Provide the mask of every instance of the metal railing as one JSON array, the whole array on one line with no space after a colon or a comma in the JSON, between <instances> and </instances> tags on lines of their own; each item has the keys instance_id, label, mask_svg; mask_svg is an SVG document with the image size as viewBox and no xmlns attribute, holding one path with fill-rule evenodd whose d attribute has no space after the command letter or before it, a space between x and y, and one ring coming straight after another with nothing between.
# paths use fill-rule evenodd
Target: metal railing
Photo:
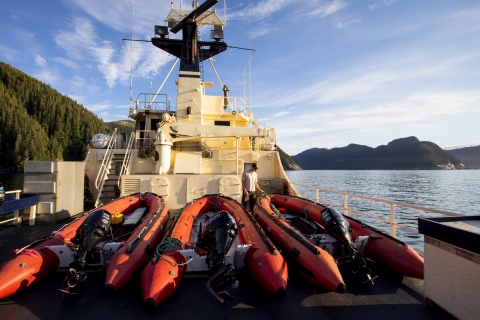
<instances>
[{"instance_id":1,"label":"metal railing","mask_svg":"<svg viewBox=\"0 0 480 320\"><path fill-rule=\"evenodd\" d=\"M154 143L156 138L156 131L154 130L137 130L133 133L135 133L135 148L137 149L154 147Z\"/></svg>"},{"instance_id":2,"label":"metal railing","mask_svg":"<svg viewBox=\"0 0 480 320\"><path fill-rule=\"evenodd\" d=\"M164 110L170 113L170 101L168 95L164 94L148 93L140 93L135 100L135 107L137 110L141 108L152 110ZM158 97L160 101L155 101Z\"/></svg>"},{"instance_id":3,"label":"metal railing","mask_svg":"<svg viewBox=\"0 0 480 320\"><path fill-rule=\"evenodd\" d=\"M0 224L7 223L13 221L13 224L16 225L19 223L19 210L15 210L14 212L14 216L13 218L0 221ZM12 191L7 191L6 190L5 195L10 194L15 194L15 200L21 199L20 198L20 193L23 191L21 190L16 190Z\"/></svg>"},{"instance_id":4,"label":"metal railing","mask_svg":"<svg viewBox=\"0 0 480 320\"><path fill-rule=\"evenodd\" d=\"M125 155L120 172L118 182L117 184L120 188L121 184L121 180L123 175L128 174L130 173L131 157L133 150L132 146L133 147L135 139L135 134L136 133L132 132L129 139Z\"/></svg>"},{"instance_id":5,"label":"metal railing","mask_svg":"<svg viewBox=\"0 0 480 320\"><path fill-rule=\"evenodd\" d=\"M95 186L98 191L98 195L95 204L96 208L99 204L100 199L104 184L108 176L111 164L111 160L113 156L116 145L116 135L117 129L116 127L111 137L105 154L97 176L95 182Z\"/></svg>"},{"instance_id":6,"label":"metal railing","mask_svg":"<svg viewBox=\"0 0 480 320\"><path fill-rule=\"evenodd\" d=\"M446 211L428 208L423 207L400 202L376 198L355 194L307 185L291 182L293 185L311 189L315 189L315 199L301 195L320 204L320 191L335 194L343 195L343 204L340 204L322 200L323 203L343 209L343 214L348 216L349 212L351 212L377 220L386 223L390 225L390 235L396 238L396 226L418 233L417 229L400 224L396 222L395 213L395 207L402 207L445 215L452 216L458 216L461 214ZM388 220L350 208L349 209L348 202L349 197L353 197L370 201L389 204L390 208L390 216Z\"/></svg>"}]
</instances>

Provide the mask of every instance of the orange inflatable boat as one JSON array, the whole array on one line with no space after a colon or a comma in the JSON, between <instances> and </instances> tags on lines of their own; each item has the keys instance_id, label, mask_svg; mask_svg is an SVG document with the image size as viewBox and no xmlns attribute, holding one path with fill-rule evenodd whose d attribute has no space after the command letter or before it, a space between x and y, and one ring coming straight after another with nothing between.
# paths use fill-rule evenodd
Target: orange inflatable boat
<instances>
[{"instance_id":1,"label":"orange inflatable boat","mask_svg":"<svg viewBox=\"0 0 480 320\"><path fill-rule=\"evenodd\" d=\"M267 195L258 199L254 209L254 216L265 231L282 250L282 253L288 257L288 261L293 263L302 274L309 282L327 289L331 291L342 293L346 292L346 287L334 258L326 251L315 245L298 230L288 223L283 217L273 210L270 204L270 199Z\"/></svg>"},{"instance_id":2,"label":"orange inflatable boat","mask_svg":"<svg viewBox=\"0 0 480 320\"><path fill-rule=\"evenodd\" d=\"M70 289L87 277L87 271L93 271L107 269L105 284L111 290L118 289L128 281L136 269L143 265L159 240L165 228L168 216L168 209L163 199L155 194L147 193L137 193L116 200L93 210L45 238L37 241L24 248L17 250L14 256L0 265L0 298L4 298L17 293L29 287L44 277L49 273L56 270L68 270L61 292L70 293Z\"/></svg>"},{"instance_id":3,"label":"orange inflatable boat","mask_svg":"<svg viewBox=\"0 0 480 320\"><path fill-rule=\"evenodd\" d=\"M319 246L324 247L334 255L337 260L341 259L335 255L345 254L349 252L357 252L359 256L367 257L385 265L392 270L405 276L414 278L423 279L424 275L424 261L420 255L409 246L384 232L376 229L356 219L340 214L333 208L321 205L306 199L286 195L276 194L272 194L270 197L271 204L281 212L304 220L322 227L327 234L314 237L311 240L316 242ZM266 198L262 203L269 206Z\"/></svg>"},{"instance_id":4,"label":"orange inflatable boat","mask_svg":"<svg viewBox=\"0 0 480 320\"><path fill-rule=\"evenodd\" d=\"M223 303L223 296L228 295L225 289L229 286L235 287L239 284L234 275L238 272L246 268L253 279L269 292L279 297L284 297L286 293L288 277L287 266L281 254L266 236L250 214L236 201L230 198L218 195L208 195L193 201L185 206L180 212L166 233L153 258L146 266L141 275L142 293L146 307L154 307L170 296L179 286L182 276L187 272L194 272L207 273L210 277L207 283L207 289Z\"/></svg>"}]
</instances>

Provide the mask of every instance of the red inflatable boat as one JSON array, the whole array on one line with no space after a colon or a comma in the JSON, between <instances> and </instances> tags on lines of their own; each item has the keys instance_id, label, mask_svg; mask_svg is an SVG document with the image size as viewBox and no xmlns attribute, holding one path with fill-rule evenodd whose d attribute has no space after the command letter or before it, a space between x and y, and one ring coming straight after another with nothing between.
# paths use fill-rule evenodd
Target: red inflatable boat
<instances>
[{"instance_id":1,"label":"red inflatable boat","mask_svg":"<svg viewBox=\"0 0 480 320\"><path fill-rule=\"evenodd\" d=\"M282 254L288 257L288 263L292 262L306 279L312 283L332 291L342 293L346 292L346 287L334 258L326 251L315 245L285 219L271 208L269 196L265 196L258 199L254 209L254 216L265 231L282 250Z\"/></svg>"},{"instance_id":2,"label":"red inflatable boat","mask_svg":"<svg viewBox=\"0 0 480 320\"><path fill-rule=\"evenodd\" d=\"M392 270L405 276L414 278L423 279L424 275L424 261L420 255L409 246L393 237L358 220L338 213L335 209L318 204L309 200L292 196L277 194L270 195L271 202L280 212L293 215L297 217L303 218L315 224L320 225L329 233L332 228L338 230L341 225L335 218L347 221L351 229L342 239L332 233L328 241L328 235L325 235L323 240L314 239L318 244L323 243L335 251L337 245L346 245L345 237L351 237L351 242L356 243L359 250L363 252L363 256L370 258L385 265ZM266 199L261 202L266 204Z\"/></svg>"},{"instance_id":3,"label":"red inflatable boat","mask_svg":"<svg viewBox=\"0 0 480 320\"><path fill-rule=\"evenodd\" d=\"M209 195L198 199L186 205L180 212L161 242L153 259L148 263L143 272L141 278L143 298L147 307L154 307L166 299L178 288L182 276L187 272L201 272L209 274L210 278L207 282L207 289L223 303L222 294L228 294L225 290L227 286L236 286L235 273L245 267L255 281L269 292L279 297L284 297L286 293L288 275L287 266L281 254L266 236L250 214L236 201L227 197L216 195Z\"/></svg>"},{"instance_id":4,"label":"red inflatable boat","mask_svg":"<svg viewBox=\"0 0 480 320\"><path fill-rule=\"evenodd\" d=\"M26 247L18 250L14 256L0 265L0 298L5 298L31 286L49 273L58 269L68 271L68 275L61 290L67 293L76 283L85 279L88 271L107 268L106 286L112 290L117 289L126 283L136 269L140 267L147 259L147 254L153 252L153 248L160 238L167 222L168 214L168 209L163 199L155 194L147 193L138 193L118 199L91 211L44 239L38 240Z\"/></svg>"}]
</instances>

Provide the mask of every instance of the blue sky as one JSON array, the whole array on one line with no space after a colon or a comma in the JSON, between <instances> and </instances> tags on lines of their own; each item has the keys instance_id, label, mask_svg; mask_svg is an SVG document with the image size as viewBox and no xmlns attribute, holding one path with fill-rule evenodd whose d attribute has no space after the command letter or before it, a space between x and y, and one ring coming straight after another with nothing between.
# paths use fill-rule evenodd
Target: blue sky
<instances>
[{"instance_id":1,"label":"blue sky","mask_svg":"<svg viewBox=\"0 0 480 320\"><path fill-rule=\"evenodd\" d=\"M480 1L425 0L421 1L393 0L283 0L235 1L227 0L225 42L231 46L253 48L255 53L249 56L249 51L231 48L216 57L214 64L223 83L229 86L231 95L251 100L252 110L261 123L275 128L279 146L292 156L312 147L326 148L343 147L351 143L376 147L398 138L414 136L424 141L431 141L444 148L480 144ZM0 0L0 60L46 83L77 101L106 121L127 119L130 102L130 56L133 55L133 99L141 92L156 91L174 62L173 58L149 43L135 42L121 41L132 37L132 0L53 0L45 1L23 0ZM153 36L153 25L162 24L170 9L170 0L136 0L134 4L134 38L148 40ZM214 82L214 87L206 90L208 95L221 95L222 91L208 63L204 63L205 80ZM178 65L162 90L174 100ZM224 17L222 0L216 6L219 16ZM202 38L208 40L208 28L202 29ZM250 77L246 71L250 57L252 62ZM183 8L192 4L189 0L183 2Z\"/></svg>"}]
</instances>

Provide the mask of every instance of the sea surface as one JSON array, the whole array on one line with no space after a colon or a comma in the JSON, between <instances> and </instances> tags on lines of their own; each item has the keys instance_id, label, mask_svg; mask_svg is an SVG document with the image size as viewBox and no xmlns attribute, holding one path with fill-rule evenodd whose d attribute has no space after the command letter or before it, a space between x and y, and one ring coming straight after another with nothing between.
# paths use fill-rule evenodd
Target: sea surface
<instances>
[{"instance_id":1,"label":"sea surface","mask_svg":"<svg viewBox=\"0 0 480 320\"><path fill-rule=\"evenodd\" d=\"M7 191L19 190L23 190L24 174L22 173L0 173L0 183L4 186L4 190Z\"/></svg>"},{"instance_id":2,"label":"sea surface","mask_svg":"<svg viewBox=\"0 0 480 320\"><path fill-rule=\"evenodd\" d=\"M399 171L391 170L305 170L303 171L288 171L287 175L293 183L308 185L376 198L400 202L423 207L452 212L464 215L480 215L480 170L403 170ZM352 210L356 210L380 217L386 220L390 220L390 208L389 204L365 200L349 196L348 199L349 215L382 230L389 232L389 224L357 214ZM396 222L413 229L418 229L418 217L440 217L443 215L395 206ZM397 237L423 254L423 236L417 232L397 226ZM23 189L23 173L0 174L0 181L4 186L6 191ZM319 195L319 202L329 205L333 203L343 206L343 195L334 194L321 191ZM296 189L305 197L315 200L315 190L295 185ZM342 208L337 208L338 212L343 212Z\"/></svg>"},{"instance_id":3,"label":"sea surface","mask_svg":"<svg viewBox=\"0 0 480 320\"><path fill-rule=\"evenodd\" d=\"M320 170L305 170L303 171L288 171L287 175L292 182L376 198L395 201L413 205L467 215L480 215L480 170ZM381 217L386 220L390 220L390 204L371 201L348 196L348 207L362 212ZM396 223L418 230L418 217L440 217L444 215L395 206ZM397 226L397 237L423 254L423 235L413 231ZM350 211L348 215L359 219L379 229L389 232L390 228L388 224L355 213ZM329 193L320 191L319 196L319 202L329 204L334 203L343 206L343 195ZM302 196L315 199L315 189L295 186ZM343 212L342 208L337 208L338 212Z\"/></svg>"}]
</instances>

